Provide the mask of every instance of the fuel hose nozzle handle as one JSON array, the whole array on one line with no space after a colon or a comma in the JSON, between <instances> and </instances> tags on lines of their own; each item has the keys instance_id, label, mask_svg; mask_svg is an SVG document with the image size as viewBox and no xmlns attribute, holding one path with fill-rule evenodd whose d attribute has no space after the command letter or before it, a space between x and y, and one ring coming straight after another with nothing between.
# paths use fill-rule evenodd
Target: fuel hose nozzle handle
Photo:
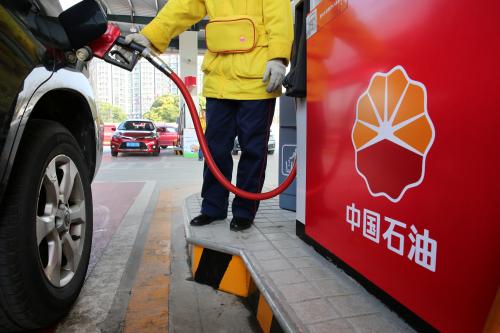
<instances>
[{"instance_id":1,"label":"fuel hose nozzle handle","mask_svg":"<svg viewBox=\"0 0 500 333\"><path fill-rule=\"evenodd\" d=\"M149 54L149 48L140 44L133 42L127 43L125 37L121 36L116 40L115 44L123 48L128 49L128 50L137 52L143 56L145 56Z\"/></svg>"}]
</instances>

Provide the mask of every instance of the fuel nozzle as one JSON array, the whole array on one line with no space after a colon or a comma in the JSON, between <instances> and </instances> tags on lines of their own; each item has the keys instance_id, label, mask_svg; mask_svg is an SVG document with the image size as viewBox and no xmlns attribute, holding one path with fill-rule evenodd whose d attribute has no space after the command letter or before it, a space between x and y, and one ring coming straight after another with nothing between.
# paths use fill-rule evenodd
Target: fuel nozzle
<instances>
[{"instance_id":1,"label":"fuel nozzle","mask_svg":"<svg viewBox=\"0 0 500 333\"><path fill-rule=\"evenodd\" d=\"M122 38L120 29L115 24L109 24L106 32L98 39L92 42L90 46L95 56L113 65L127 70L132 71L141 55L147 48L141 45L134 43L127 44L123 36Z\"/></svg>"},{"instance_id":2,"label":"fuel nozzle","mask_svg":"<svg viewBox=\"0 0 500 333\"><path fill-rule=\"evenodd\" d=\"M153 52L147 47L134 42L128 43L124 37L120 35L121 33L120 29L115 24L109 24L106 32L98 39L92 42L90 46L95 57L102 59L111 64L127 70L132 71L141 56L145 58L157 68L169 77L173 71L166 63L162 61L160 57Z\"/></svg>"}]
</instances>

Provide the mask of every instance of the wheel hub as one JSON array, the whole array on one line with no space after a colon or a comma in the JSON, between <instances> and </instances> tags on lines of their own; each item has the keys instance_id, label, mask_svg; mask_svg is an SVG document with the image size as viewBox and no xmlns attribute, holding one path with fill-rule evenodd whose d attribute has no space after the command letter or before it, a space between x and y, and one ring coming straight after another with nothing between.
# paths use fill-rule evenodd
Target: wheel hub
<instances>
[{"instance_id":1,"label":"wheel hub","mask_svg":"<svg viewBox=\"0 0 500 333\"><path fill-rule=\"evenodd\" d=\"M61 233L69 230L71 222L71 214L68 205L61 203L56 213L56 228L60 234Z\"/></svg>"},{"instance_id":2,"label":"wheel hub","mask_svg":"<svg viewBox=\"0 0 500 333\"><path fill-rule=\"evenodd\" d=\"M82 181L79 171L73 161L67 155L58 155L51 160L46 167L45 174L40 185L37 205L36 228L36 233L40 263L46 277L50 283L56 287L63 287L69 283L76 274L83 251L83 245L85 241L85 227L87 222L85 204L85 198Z\"/></svg>"}]
</instances>

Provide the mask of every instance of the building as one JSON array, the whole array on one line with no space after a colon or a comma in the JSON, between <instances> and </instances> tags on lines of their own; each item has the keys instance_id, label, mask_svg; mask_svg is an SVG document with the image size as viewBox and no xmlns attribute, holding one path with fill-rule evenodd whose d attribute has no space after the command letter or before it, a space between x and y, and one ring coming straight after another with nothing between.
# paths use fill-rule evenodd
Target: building
<instances>
[{"instance_id":1,"label":"building","mask_svg":"<svg viewBox=\"0 0 500 333\"><path fill-rule=\"evenodd\" d=\"M129 118L141 118L143 114L149 110L151 106L158 97L167 94L178 94L178 89L168 78L144 59L140 59L132 72L119 68L99 59L94 59L91 63L89 68L90 78L97 102L106 102L119 107L126 113ZM178 71L178 54L167 54L160 57L176 72Z\"/></svg>"},{"instance_id":2,"label":"building","mask_svg":"<svg viewBox=\"0 0 500 333\"><path fill-rule=\"evenodd\" d=\"M112 66L104 61L97 58L94 58L91 62L89 68L90 80L92 87L94 91L96 101L110 103L112 103L112 82L111 80L112 76L111 72L112 70Z\"/></svg>"}]
</instances>

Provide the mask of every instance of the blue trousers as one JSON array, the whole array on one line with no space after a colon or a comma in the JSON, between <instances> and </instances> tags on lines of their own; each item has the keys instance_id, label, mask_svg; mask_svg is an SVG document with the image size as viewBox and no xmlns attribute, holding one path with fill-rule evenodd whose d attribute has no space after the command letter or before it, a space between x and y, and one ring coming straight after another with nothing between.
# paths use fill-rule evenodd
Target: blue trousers
<instances>
[{"instance_id":1,"label":"blue trousers","mask_svg":"<svg viewBox=\"0 0 500 333\"><path fill-rule=\"evenodd\" d=\"M236 135L237 135L241 150L241 155L237 171L237 187L252 192L260 192L263 186L267 161L268 143L276 99L254 100L232 100L207 98L206 109L206 117L207 125L205 135L214 160L221 171L228 180L232 180L233 160L231 153ZM227 216L229 191L217 182L205 163L203 178L201 213L209 216L225 218ZM253 220L259 207L259 202L235 197L232 203L232 212L234 217L246 218Z\"/></svg>"}]
</instances>

